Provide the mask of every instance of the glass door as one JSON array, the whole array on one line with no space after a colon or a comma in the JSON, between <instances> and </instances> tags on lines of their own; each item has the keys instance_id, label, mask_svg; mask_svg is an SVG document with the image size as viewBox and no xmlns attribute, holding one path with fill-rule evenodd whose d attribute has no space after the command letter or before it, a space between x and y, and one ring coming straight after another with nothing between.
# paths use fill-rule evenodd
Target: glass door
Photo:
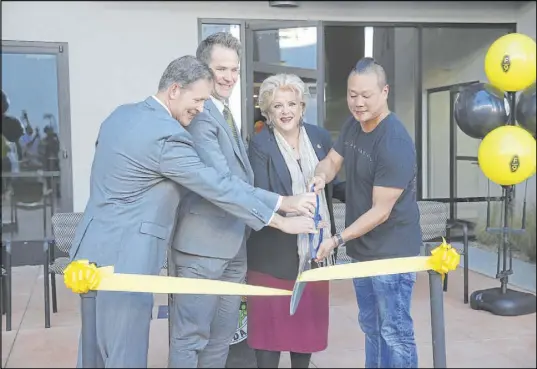
<instances>
[{"instance_id":1,"label":"glass door","mask_svg":"<svg viewBox=\"0 0 537 369\"><path fill-rule=\"evenodd\" d=\"M308 88L310 97L307 102L305 117L307 123L324 126L324 73L324 52L322 26L321 22L297 22L274 21L261 23L252 22L246 23L246 53L247 85L246 92L247 116L246 123L248 140L254 134L256 122L263 120L257 105L257 96L262 82L269 76L281 73L295 74L302 79Z\"/></svg>"},{"instance_id":2,"label":"glass door","mask_svg":"<svg viewBox=\"0 0 537 369\"><path fill-rule=\"evenodd\" d=\"M31 42L19 41L2 41L2 134L3 138L2 187L3 200L2 205L3 230L12 235L12 239L42 239L45 233L50 234L50 217L55 212L71 212L73 206L72 195L71 136L69 102L68 59L66 43Z\"/></svg>"}]
</instances>

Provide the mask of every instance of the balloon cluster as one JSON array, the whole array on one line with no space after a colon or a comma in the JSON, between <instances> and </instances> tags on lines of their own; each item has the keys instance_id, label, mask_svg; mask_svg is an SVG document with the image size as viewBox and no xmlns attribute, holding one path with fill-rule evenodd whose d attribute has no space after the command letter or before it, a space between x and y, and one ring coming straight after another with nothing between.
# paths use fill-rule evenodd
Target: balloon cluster
<instances>
[{"instance_id":1,"label":"balloon cluster","mask_svg":"<svg viewBox=\"0 0 537 369\"><path fill-rule=\"evenodd\" d=\"M515 185L524 181L536 173L536 85L536 43L531 37L518 33L511 33L499 38L490 46L485 57L484 69L489 83L472 84L462 89L454 103L454 116L458 126L465 134L476 139L482 139L478 151L479 166L486 177L494 183L504 186ZM510 103L509 98L517 92L521 92L517 101L513 96ZM510 105L516 103L516 108Z\"/></svg>"}]
</instances>

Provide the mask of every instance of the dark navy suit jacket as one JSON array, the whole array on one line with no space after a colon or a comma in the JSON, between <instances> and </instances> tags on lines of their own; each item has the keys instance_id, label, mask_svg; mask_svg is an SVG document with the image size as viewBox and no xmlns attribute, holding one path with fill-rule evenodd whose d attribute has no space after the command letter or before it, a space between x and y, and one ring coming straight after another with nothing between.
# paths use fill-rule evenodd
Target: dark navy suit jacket
<instances>
[{"instance_id":1,"label":"dark navy suit jacket","mask_svg":"<svg viewBox=\"0 0 537 369\"><path fill-rule=\"evenodd\" d=\"M288 234L271 227L265 227L259 231L252 232L247 242L248 258L248 269L268 274L276 278L292 280L296 280L298 269L297 236ZM254 174L254 186L286 196L292 196L292 186L290 174L282 154L279 149L273 132L266 125L258 134L254 135L249 144L249 158ZM315 125L303 124L319 160L324 159L332 147L332 141L328 131ZM329 210L332 233L336 232L333 210L332 199L335 198L345 202L345 182L338 181L337 176L331 183L326 185L325 191Z\"/></svg>"}]
</instances>

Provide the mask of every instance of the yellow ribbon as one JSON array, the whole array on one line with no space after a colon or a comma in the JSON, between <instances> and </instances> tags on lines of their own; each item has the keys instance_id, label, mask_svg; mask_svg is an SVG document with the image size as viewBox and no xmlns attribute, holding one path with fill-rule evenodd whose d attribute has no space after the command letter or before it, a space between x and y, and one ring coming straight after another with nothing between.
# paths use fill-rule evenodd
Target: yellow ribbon
<instances>
[{"instance_id":1,"label":"yellow ribbon","mask_svg":"<svg viewBox=\"0 0 537 369\"><path fill-rule=\"evenodd\" d=\"M280 289L214 280L159 276L114 273L113 267L103 267L99 268L85 260L78 260L70 263L64 273L64 284L75 293L82 294L91 290L173 294L191 294L261 296L292 296L292 291ZM442 244L431 251L431 256L423 256L389 259L332 266L314 269L304 272L298 277L298 281L305 282L328 280L348 279L373 276L432 270L444 275L448 272L456 269L460 260L460 256L455 249L443 239Z\"/></svg>"},{"instance_id":2,"label":"yellow ribbon","mask_svg":"<svg viewBox=\"0 0 537 369\"><path fill-rule=\"evenodd\" d=\"M386 259L373 261L352 263L327 267L313 269L303 272L298 278L299 281L304 282L347 279L384 275L432 270L444 275L448 272L456 269L460 260L460 256L455 249L443 239L442 244L431 251L432 256L422 256Z\"/></svg>"},{"instance_id":3,"label":"yellow ribbon","mask_svg":"<svg viewBox=\"0 0 537 369\"><path fill-rule=\"evenodd\" d=\"M277 295L291 295L293 291L222 281L175 277L114 273L113 267L103 267L99 268L85 260L78 260L70 263L64 273L64 284L75 293L82 294L91 290L100 291L114 291L169 294L197 294L220 295L238 295L245 296L258 295L262 296Z\"/></svg>"}]
</instances>

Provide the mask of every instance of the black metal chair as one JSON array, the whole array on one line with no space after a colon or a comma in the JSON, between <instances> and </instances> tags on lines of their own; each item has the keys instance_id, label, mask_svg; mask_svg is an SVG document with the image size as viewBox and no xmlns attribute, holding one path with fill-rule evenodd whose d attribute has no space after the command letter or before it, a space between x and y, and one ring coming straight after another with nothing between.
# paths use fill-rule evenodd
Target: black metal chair
<instances>
[{"instance_id":1,"label":"black metal chair","mask_svg":"<svg viewBox=\"0 0 537 369\"><path fill-rule=\"evenodd\" d=\"M449 204L441 202L423 200L417 202L420 210L420 224L422 231L422 239L424 246L428 244L440 242L443 236L449 242L449 231L460 227L463 235L463 250L457 249L458 253L463 257L463 277L464 289L463 294L464 304L468 303L469 299L468 272L468 225L464 221L458 220L451 220L449 216ZM444 283L444 291L447 291L448 281L448 275L445 276ZM422 250L422 255L425 255L425 246Z\"/></svg>"},{"instance_id":2,"label":"black metal chair","mask_svg":"<svg viewBox=\"0 0 537 369\"><path fill-rule=\"evenodd\" d=\"M426 244L429 244L441 242L443 236L449 242L447 235L449 230L459 227L462 229L463 237L463 250L457 250L463 258L464 288L463 296L465 305L468 301L468 228L466 223L458 220L454 221L449 219L449 208L447 204L441 202L429 201L418 201L418 205L420 212L420 224L422 231L422 242L423 242L421 254L425 255ZM345 227L345 203L333 203L336 228L338 232L342 231ZM337 256L338 263L349 263L353 261L345 254L345 245L338 249ZM444 291L447 291L448 281L447 274L444 280Z\"/></svg>"},{"instance_id":3,"label":"black metal chair","mask_svg":"<svg viewBox=\"0 0 537 369\"><path fill-rule=\"evenodd\" d=\"M62 275L69 262L68 254L75 236L76 229L84 213L57 213L53 215L51 219L53 238L48 243L48 249L46 253L47 258L45 276L45 317L47 328L50 328L50 311L48 307L50 306L50 292L52 292L52 310L54 314L58 311L56 282L56 275ZM56 249L67 255L56 257ZM50 276L50 290L49 287L49 274Z\"/></svg>"},{"instance_id":4,"label":"black metal chair","mask_svg":"<svg viewBox=\"0 0 537 369\"><path fill-rule=\"evenodd\" d=\"M47 269L45 273L45 302L46 306L45 311L45 319L47 323L47 328L50 328L50 313L48 309L50 298L50 291L48 287L49 283L48 281L50 273L50 284L52 296L52 309L55 314L58 310L56 283L56 275L63 275L65 269L68 265L70 261L68 255L74 239L77 227L83 216L83 212L76 212L74 213L55 213L51 219L53 235L53 239L48 243L47 262ZM68 256L56 256L55 252L56 248L57 249ZM166 258L163 269L167 269L168 263Z\"/></svg>"},{"instance_id":5,"label":"black metal chair","mask_svg":"<svg viewBox=\"0 0 537 369\"><path fill-rule=\"evenodd\" d=\"M48 188L46 181L43 177L33 177L31 178L13 178L10 193L10 200L11 220L14 225L14 231L17 232L19 228L18 210L23 210L30 211L41 210L43 214L43 237L46 238L47 234L47 208L50 208L51 216L53 212L53 197L52 199L53 190Z\"/></svg>"}]
</instances>

